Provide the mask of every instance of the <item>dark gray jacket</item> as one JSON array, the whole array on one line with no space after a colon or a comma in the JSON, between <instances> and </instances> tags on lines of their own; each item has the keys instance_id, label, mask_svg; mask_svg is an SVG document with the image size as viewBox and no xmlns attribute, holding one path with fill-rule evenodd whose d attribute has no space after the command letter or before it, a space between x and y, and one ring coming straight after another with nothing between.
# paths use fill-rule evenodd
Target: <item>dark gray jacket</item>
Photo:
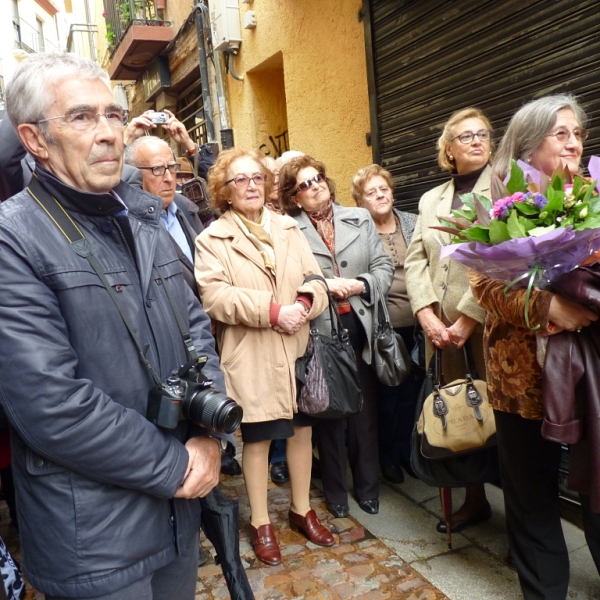
<instances>
[{"instance_id":1,"label":"dark gray jacket","mask_svg":"<svg viewBox=\"0 0 600 600\"><path fill-rule=\"evenodd\" d=\"M96 596L118 590L173 560L178 549L189 545L200 524L200 501L171 500L185 474L189 456L182 442L199 432L183 421L170 433L158 429L145 418L148 393L154 383L138 357L134 344L113 301L86 259L79 256L26 190L0 205L0 401L13 428L13 462L24 570L32 585L49 594L63 596ZM115 214L123 208L111 194L89 194L70 188L45 172L40 174L44 184L62 203L91 244L97 260L118 297L150 362L163 379L186 359L183 343L164 289L167 284L184 319L188 321L197 350L210 357L205 372L223 392L224 383L210 330L210 321L183 280L181 266L167 232L159 225L161 200L121 182L114 190L130 208L127 216Z\"/></svg>"},{"instance_id":2,"label":"dark gray jacket","mask_svg":"<svg viewBox=\"0 0 600 600\"><path fill-rule=\"evenodd\" d=\"M333 204L333 220L335 231L335 260L338 266L340 277L364 279L371 289L376 278L382 294L387 294L393 280L394 268L390 258L384 249L374 222L366 209L343 207ZM296 218L299 228L306 237L325 278L335 277L334 259L306 213L302 211ZM363 359L371 365L372 343L374 322L372 298L366 299L352 295L349 300L353 310L365 329L368 343L363 353ZM315 328L327 333L331 332L331 323L328 309L313 321Z\"/></svg>"}]
</instances>

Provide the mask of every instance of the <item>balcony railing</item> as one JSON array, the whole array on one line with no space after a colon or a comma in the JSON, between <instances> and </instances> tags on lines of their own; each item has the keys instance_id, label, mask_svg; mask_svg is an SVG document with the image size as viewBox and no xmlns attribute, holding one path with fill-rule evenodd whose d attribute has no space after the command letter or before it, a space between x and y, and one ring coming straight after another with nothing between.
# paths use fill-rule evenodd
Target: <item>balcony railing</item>
<instances>
[{"instance_id":1,"label":"balcony railing","mask_svg":"<svg viewBox=\"0 0 600 600\"><path fill-rule=\"evenodd\" d=\"M107 40L112 55L130 27L134 25L155 26L170 26L171 23L158 18L156 12L153 0L124 0L119 2L118 0L104 0L106 25L107 25Z\"/></svg>"},{"instance_id":2,"label":"balcony railing","mask_svg":"<svg viewBox=\"0 0 600 600\"><path fill-rule=\"evenodd\" d=\"M92 24L71 24L67 44L67 51L74 53L92 60L97 61L97 37L98 29L96 25Z\"/></svg>"},{"instance_id":3,"label":"balcony railing","mask_svg":"<svg viewBox=\"0 0 600 600\"><path fill-rule=\"evenodd\" d=\"M14 47L29 53L57 52L60 50L56 45L45 38L32 26L21 18L13 18L14 42Z\"/></svg>"},{"instance_id":4,"label":"balcony railing","mask_svg":"<svg viewBox=\"0 0 600 600\"><path fill-rule=\"evenodd\" d=\"M108 70L110 78L114 80L131 79L137 79L157 54L161 53L175 35L171 22L160 19L156 12L154 0L104 0L106 27L110 59Z\"/></svg>"}]
</instances>

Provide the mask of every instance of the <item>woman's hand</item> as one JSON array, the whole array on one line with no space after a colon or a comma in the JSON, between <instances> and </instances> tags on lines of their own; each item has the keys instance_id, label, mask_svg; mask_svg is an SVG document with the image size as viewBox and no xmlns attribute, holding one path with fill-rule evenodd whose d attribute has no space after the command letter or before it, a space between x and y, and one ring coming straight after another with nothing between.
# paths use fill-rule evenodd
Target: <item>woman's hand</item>
<instances>
[{"instance_id":1,"label":"woman's hand","mask_svg":"<svg viewBox=\"0 0 600 600\"><path fill-rule=\"evenodd\" d=\"M335 278L326 280L330 291L333 297L339 300L343 300L355 295L360 295L363 293L365 286L362 281L355 279L351 279L336 277Z\"/></svg>"},{"instance_id":2,"label":"woman's hand","mask_svg":"<svg viewBox=\"0 0 600 600\"><path fill-rule=\"evenodd\" d=\"M442 321L438 319L431 307L426 307L417 312L416 316L426 336L433 347L442 349L451 345L453 343L448 330Z\"/></svg>"},{"instance_id":3,"label":"woman's hand","mask_svg":"<svg viewBox=\"0 0 600 600\"><path fill-rule=\"evenodd\" d=\"M461 349L471 335L478 322L474 319L466 315L462 314L453 325L447 328L447 331L453 344L455 345L457 349Z\"/></svg>"},{"instance_id":4,"label":"woman's hand","mask_svg":"<svg viewBox=\"0 0 600 600\"><path fill-rule=\"evenodd\" d=\"M548 319L555 327L551 333L557 333L562 330L577 331L598 319L598 315L583 305L571 301L559 295L555 294L552 298L549 306Z\"/></svg>"},{"instance_id":5,"label":"woman's hand","mask_svg":"<svg viewBox=\"0 0 600 600\"><path fill-rule=\"evenodd\" d=\"M281 306L278 318L277 325L273 326L274 330L280 333L295 334L306 322L306 311L304 307L301 303L296 303L294 304Z\"/></svg>"}]
</instances>

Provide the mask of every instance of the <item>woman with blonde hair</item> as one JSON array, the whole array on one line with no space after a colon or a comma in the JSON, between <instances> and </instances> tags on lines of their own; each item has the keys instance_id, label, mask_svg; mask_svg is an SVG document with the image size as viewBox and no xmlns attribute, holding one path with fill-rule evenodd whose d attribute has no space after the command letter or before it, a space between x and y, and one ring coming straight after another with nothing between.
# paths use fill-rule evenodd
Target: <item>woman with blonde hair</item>
<instances>
[{"instance_id":1,"label":"woman with blonde hair","mask_svg":"<svg viewBox=\"0 0 600 600\"><path fill-rule=\"evenodd\" d=\"M196 239L196 277L204 309L216 323L216 335L228 394L241 405L244 411L241 432L244 443L242 468L251 510L250 528L252 545L258 558L268 565L279 565L282 559L274 528L269 519L267 498L269 445L272 439L287 439L287 462L290 476L292 497L288 515L290 526L302 530L311 542L323 546L332 546L335 540L329 530L320 524L309 498L312 453L311 438L312 418L298 412L296 401L295 362L306 350L309 332L309 321L318 317L328 304L324 284L318 281L304 283L305 278L321 271L294 219L270 211L264 206L272 187L272 175L264 165L262 153L232 149L220 153L209 173L208 186L213 206L224 214Z\"/></svg>"},{"instance_id":2,"label":"woman with blonde hair","mask_svg":"<svg viewBox=\"0 0 600 600\"><path fill-rule=\"evenodd\" d=\"M424 194L419 203L419 214L405 263L407 288L412 310L419 322L429 343L426 349L427 363L436 348L442 350L442 370L446 383L465 376L463 346L469 339L478 374L481 378L485 377L485 364L483 358L483 332L484 310L477 304L471 292L467 270L449 258L440 259L441 246L450 242L449 234L429 228L440 224L438 218L451 215L451 210L463 206L459 195L471 192L490 197L490 182L493 132L490 123L481 110L474 108L467 108L454 113L446 123L437 144L439 165L450 173L450 180ZM451 518L451 532L460 531L470 524L489 519L491 511L483 485L468 487L465 503ZM441 520L436 527L439 532L446 532L446 524Z\"/></svg>"}]
</instances>

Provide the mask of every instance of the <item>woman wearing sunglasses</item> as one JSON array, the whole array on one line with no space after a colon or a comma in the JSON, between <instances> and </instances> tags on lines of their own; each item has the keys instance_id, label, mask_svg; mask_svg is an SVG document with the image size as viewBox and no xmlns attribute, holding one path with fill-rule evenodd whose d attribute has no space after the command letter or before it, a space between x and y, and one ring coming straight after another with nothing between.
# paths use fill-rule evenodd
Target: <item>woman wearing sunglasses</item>
<instances>
[{"instance_id":1,"label":"woman wearing sunglasses","mask_svg":"<svg viewBox=\"0 0 600 600\"><path fill-rule=\"evenodd\" d=\"M216 323L216 334L228 395L242 406L244 413L241 429L243 443L243 471L251 512L250 524L251 540L257 557L266 564L275 566L282 562L274 528L270 521L267 498L269 445L272 439L287 439L287 460L291 483L290 526L302 531L312 543L323 546L333 546L334 539L329 530L321 525L309 501L312 454L312 417L296 413L295 362L306 350L309 332L308 321L317 317L327 307L327 297L322 282L303 283L307 275L319 273L319 268L304 237L293 219L272 212L264 206L273 185L272 174L265 168L262 153L232 149L220 153L208 176L208 187L213 207L224 214L196 239L196 277L204 309Z\"/></svg>"},{"instance_id":2,"label":"woman wearing sunglasses","mask_svg":"<svg viewBox=\"0 0 600 600\"><path fill-rule=\"evenodd\" d=\"M484 312L472 296L466 268L448 258L440 260L441 244L449 244L450 235L430 228L439 225L438 217L450 216L451 210L463 206L459 195L472 192L490 197L490 183L492 147L492 134L490 122L478 108L466 108L453 114L446 123L437 144L439 166L450 172L451 179L424 194L419 203L419 215L405 261L406 283L411 307L429 342L426 346L427 365L435 349L442 349L442 373L447 383L465 376L465 362L462 348L469 339L479 377L485 379L485 364L483 358L483 330ZM464 505L452 515L451 532L460 531L468 525L491 518L491 510L482 485L468 487ZM440 521L436 527L439 532L446 532L446 522Z\"/></svg>"},{"instance_id":3,"label":"woman wearing sunglasses","mask_svg":"<svg viewBox=\"0 0 600 600\"><path fill-rule=\"evenodd\" d=\"M322 478L328 510L336 517L347 517L349 510L346 477L346 464L348 459L352 471L355 494L361 509L375 515L379 509L379 473L377 431L377 399L378 381L371 367L373 322L372 315L372 287L377 284L382 294L386 294L392 282L394 267L381 242L375 225L368 211L361 208L348 208L336 205L330 191L324 165L309 156L302 156L285 165L280 172L280 203L285 213L295 217L299 228L304 234L335 299L343 326L347 330L356 356L359 378L363 395L363 408L358 414L344 419L322 419L315 429L322 471ZM326 311L312 323L319 331L330 331L329 315Z\"/></svg>"}]
</instances>

